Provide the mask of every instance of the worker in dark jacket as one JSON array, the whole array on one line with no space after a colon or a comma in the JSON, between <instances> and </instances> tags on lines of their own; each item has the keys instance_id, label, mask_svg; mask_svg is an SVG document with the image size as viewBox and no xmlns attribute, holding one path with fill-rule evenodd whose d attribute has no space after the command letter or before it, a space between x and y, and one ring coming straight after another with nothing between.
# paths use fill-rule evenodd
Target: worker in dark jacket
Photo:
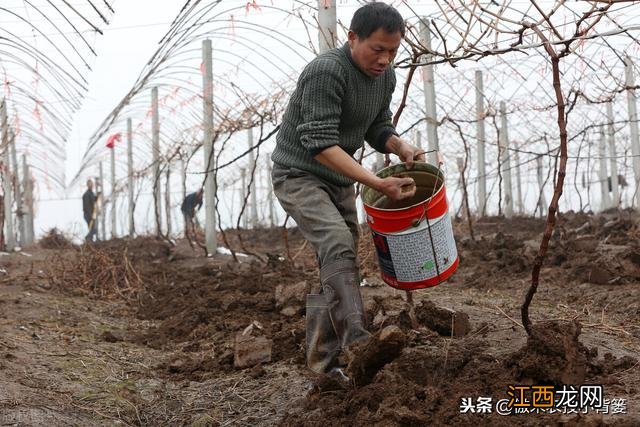
<instances>
[{"instance_id":1,"label":"worker in dark jacket","mask_svg":"<svg viewBox=\"0 0 640 427\"><path fill-rule=\"evenodd\" d=\"M181 206L181 210L183 214L184 218L185 226L185 237L191 241L191 235L195 236L195 221L194 221L196 213L201 207L203 203L203 190L201 187L197 192L191 193L186 196L183 201Z\"/></svg>"},{"instance_id":2,"label":"worker in dark jacket","mask_svg":"<svg viewBox=\"0 0 640 427\"><path fill-rule=\"evenodd\" d=\"M97 211L96 207L97 197L93 190L93 181L88 178L86 185L87 185L87 189L82 197L83 207L83 215L88 227L88 232L84 239L87 241L93 241L95 236L97 238Z\"/></svg>"},{"instance_id":3,"label":"worker in dark jacket","mask_svg":"<svg viewBox=\"0 0 640 427\"><path fill-rule=\"evenodd\" d=\"M396 177L380 178L361 166L353 157L366 140L378 152L395 154L411 168L414 161L424 161L424 152L400 138L391 119L390 104L397 81L392 64L405 32L405 23L397 10L382 2L367 3L355 12L348 33L348 42L313 59L302 71L283 117L272 157L274 164L272 174L274 193L284 209L296 222L303 236L314 246L319 262L322 293L308 295L306 312L307 340L307 363L310 369L319 373L341 372L340 354L354 343L366 340L371 336L365 328L364 311L359 288L360 279L356 259L358 243L358 224L353 183L358 182L376 190L393 200L412 197L416 190L413 179Z\"/></svg>"}]
</instances>

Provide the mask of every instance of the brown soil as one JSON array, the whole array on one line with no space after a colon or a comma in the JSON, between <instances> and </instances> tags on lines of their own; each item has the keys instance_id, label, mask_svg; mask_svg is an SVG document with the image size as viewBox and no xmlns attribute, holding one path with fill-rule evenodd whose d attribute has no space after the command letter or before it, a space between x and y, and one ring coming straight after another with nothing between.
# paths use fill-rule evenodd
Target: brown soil
<instances>
[{"instance_id":1,"label":"brown soil","mask_svg":"<svg viewBox=\"0 0 640 427\"><path fill-rule=\"evenodd\" d=\"M250 257L217 255L208 259L181 240L175 248L156 238L119 239L90 246L51 249L35 248L0 258L5 275L0 278L0 424L43 425L275 425L640 425L640 366L635 358L640 353L640 230L637 215L627 210L595 216L569 213L560 217L542 273L540 287L531 308L535 334L528 338L520 323L519 312L544 224L540 219L485 218L475 224L476 240L471 240L464 224L455 224L461 267L447 283L415 293L414 323L403 293L380 282L370 233L364 231L360 249L361 272L368 285L361 287L371 330L378 338L350 354L349 372L353 381L349 386L312 375L304 366L304 294L319 287L314 254L295 231L289 232L285 241L282 229L227 232L226 238L235 251L254 254ZM606 399L627 399L627 414L607 415L548 414L503 416L460 412L461 398L491 397L495 400L507 398L510 385L603 384ZM234 338L250 324L260 325L260 334L273 342L271 361L248 369L234 369Z\"/></svg>"}]
</instances>

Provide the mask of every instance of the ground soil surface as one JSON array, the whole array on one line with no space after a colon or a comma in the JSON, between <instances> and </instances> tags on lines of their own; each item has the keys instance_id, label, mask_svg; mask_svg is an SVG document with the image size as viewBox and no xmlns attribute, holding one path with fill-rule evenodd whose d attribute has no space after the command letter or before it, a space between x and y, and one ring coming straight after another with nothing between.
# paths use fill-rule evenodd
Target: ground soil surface
<instances>
[{"instance_id":1,"label":"ground soil surface","mask_svg":"<svg viewBox=\"0 0 640 427\"><path fill-rule=\"evenodd\" d=\"M0 425L506 425L640 425L640 229L638 216L630 211L612 211L597 215L567 213L560 216L541 274L540 286L530 309L535 328L529 340L521 324L520 309L544 226L543 220L528 218L485 218L474 223L474 241L464 221L454 223L460 259L459 269L447 283L413 293L415 315L410 317L405 293L389 287L379 280L373 244L364 226L359 252L363 283L362 290L370 328L383 342L376 351L364 350L350 366L353 383L346 385L310 374L304 363L304 295L319 288L315 255L296 230L272 229L229 231L218 242L238 253L205 258L202 251L178 240L176 247L156 238L119 239L78 248L52 232L36 247L0 256ZM625 399L627 414L527 414L509 415L461 413L461 398L505 399L510 385L557 385L602 384L605 399ZM270 361L243 369L234 366L234 342L242 331L271 344ZM449 328L447 315L452 310L458 314Z\"/></svg>"}]
</instances>

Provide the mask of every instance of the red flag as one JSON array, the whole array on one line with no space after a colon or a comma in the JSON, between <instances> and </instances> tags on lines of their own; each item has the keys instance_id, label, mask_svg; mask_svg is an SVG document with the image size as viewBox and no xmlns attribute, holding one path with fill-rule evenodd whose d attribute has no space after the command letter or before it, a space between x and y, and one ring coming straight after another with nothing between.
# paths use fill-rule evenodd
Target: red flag
<instances>
[{"instance_id":1,"label":"red flag","mask_svg":"<svg viewBox=\"0 0 640 427\"><path fill-rule=\"evenodd\" d=\"M107 142L106 147L112 149L114 148L115 143L120 141L121 137L121 133L115 133L117 134L112 134L107 140Z\"/></svg>"}]
</instances>

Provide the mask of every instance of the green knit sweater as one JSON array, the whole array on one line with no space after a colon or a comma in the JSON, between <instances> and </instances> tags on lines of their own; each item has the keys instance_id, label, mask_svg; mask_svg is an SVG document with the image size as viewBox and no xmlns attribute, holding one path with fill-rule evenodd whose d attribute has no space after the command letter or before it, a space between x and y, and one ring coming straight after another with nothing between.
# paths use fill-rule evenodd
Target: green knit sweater
<instances>
[{"instance_id":1,"label":"green knit sweater","mask_svg":"<svg viewBox=\"0 0 640 427\"><path fill-rule=\"evenodd\" d=\"M338 145L351 156L362 146L365 139L376 151L386 153L384 147L387 140L395 131L391 118L389 106L396 83L395 73L390 66L384 74L376 78L369 77L358 68L352 58L349 45L345 43L344 47L333 49L318 56L307 65L301 74L284 115L276 141L277 145L272 155L272 160L280 165L305 170L331 183L342 186L352 185L354 181L316 161L313 157L330 146Z\"/></svg>"}]
</instances>

